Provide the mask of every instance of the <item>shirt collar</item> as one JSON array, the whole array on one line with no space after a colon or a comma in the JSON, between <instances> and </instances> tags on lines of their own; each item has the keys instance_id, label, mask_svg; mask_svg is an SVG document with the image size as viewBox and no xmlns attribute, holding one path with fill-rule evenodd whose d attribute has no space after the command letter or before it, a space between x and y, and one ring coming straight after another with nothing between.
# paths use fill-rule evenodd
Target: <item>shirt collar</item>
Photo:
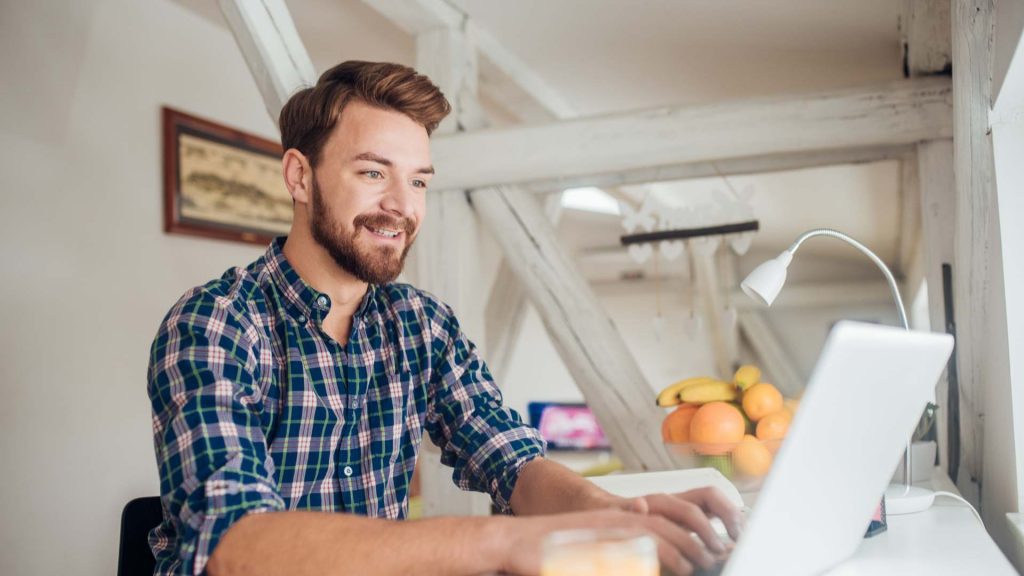
<instances>
[{"instance_id":1,"label":"shirt collar","mask_svg":"<svg viewBox=\"0 0 1024 576\"><path fill-rule=\"evenodd\" d=\"M296 317L311 317L319 319L326 315L330 308L331 302L330 296L315 289L302 279L294 268L288 261L283 251L283 246L288 237L282 236L274 239L269 246L265 254L265 260L272 279L283 293L290 313ZM376 310L378 286L370 284L353 318L360 318Z\"/></svg>"}]
</instances>

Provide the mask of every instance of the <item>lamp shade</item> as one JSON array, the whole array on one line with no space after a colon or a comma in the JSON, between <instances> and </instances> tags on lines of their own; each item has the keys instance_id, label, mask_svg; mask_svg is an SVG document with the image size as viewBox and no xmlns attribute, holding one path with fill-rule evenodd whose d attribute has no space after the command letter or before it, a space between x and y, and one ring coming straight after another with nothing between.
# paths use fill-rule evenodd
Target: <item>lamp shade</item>
<instances>
[{"instance_id":1,"label":"lamp shade","mask_svg":"<svg viewBox=\"0 0 1024 576\"><path fill-rule=\"evenodd\" d=\"M750 297L760 303L770 306L778 295L787 277L787 269L792 259L792 253L787 250L774 259L766 261L753 270L744 280L741 285L742 290Z\"/></svg>"}]
</instances>

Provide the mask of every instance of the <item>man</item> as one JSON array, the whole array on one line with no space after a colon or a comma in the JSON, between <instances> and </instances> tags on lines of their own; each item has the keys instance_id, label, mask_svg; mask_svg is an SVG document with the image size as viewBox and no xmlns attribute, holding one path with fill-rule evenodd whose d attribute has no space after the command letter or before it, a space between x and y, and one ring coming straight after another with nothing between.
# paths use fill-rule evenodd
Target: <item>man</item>
<instances>
[{"instance_id":1,"label":"man","mask_svg":"<svg viewBox=\"0 0 1024 576\"><path fill-rule=\"evenodd\" d=\"M412 286L393 283L421 226L431 175L429 135L450 109L443 96L428 79L401 65L347 61L326 72L315 86L293 95L280 114L284 181L294 200L294 220L289 236L275 240L261 259L187 292L168 313L153 344L148 378L165 520L150 537L159 573L260 574L423 574L538 573L540 542L554 529L635 526L657 535L662 565L682 574L711 565L724 548L709 525L708 514L723 518L734 538L739 533L739 514L718 492L706 490L625 500L604 492L557 463L544 459L544 442L511 411L502 408L500 393L448 306ZM507 516L430 519L404 523L410 479L424 430L439 447L460 488L486 492Z\"/></svg>"}]
</instances>

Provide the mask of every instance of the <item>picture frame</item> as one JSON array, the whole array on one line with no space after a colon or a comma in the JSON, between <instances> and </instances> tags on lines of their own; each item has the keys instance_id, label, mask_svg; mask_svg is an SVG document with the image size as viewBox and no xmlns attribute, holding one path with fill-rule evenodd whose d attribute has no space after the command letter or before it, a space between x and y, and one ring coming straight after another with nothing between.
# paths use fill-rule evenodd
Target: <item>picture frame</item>
<instances>
[{"instance_id":1,"label":"picture frame","mask_svg":"<svg viewBox=\"0 0 1024 576\"><path fill-rule=\"evenodd\" d=\"M283 150L279 143L165 106L162 110L164 191L164 232L171 234L181 234L249 243L266 246L275 236L288 234L292 217L292 200L284 184L280 166Z\"/></svg>"}]
</instances>

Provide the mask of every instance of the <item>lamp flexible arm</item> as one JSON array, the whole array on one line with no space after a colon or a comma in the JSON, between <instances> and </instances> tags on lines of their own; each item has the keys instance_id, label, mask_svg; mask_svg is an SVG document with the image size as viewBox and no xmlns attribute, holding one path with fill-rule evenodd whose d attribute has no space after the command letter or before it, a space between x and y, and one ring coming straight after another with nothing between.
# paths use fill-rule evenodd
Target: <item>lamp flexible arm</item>
<instances>
[{"instance_id":1,"label":"lamp flexible arm","mask_svg":"<svg viewBox=\"0 0 1024 576\"><path fill-rule=\"evenodd\" d=\"M905 308L894 277L889 269L877 255L861 243L849 236L837 230L826 228L807 231L797 238L787 251L793 254L805 240L817 236L825 236L841 240L851 245L870 258L882 272L888 282L893 297L896 303L900 321L906 330L910 330Z\"/></svg>"},{"instance_id":2,"label":"lamp flexible arm","mask_svg":"<svg viewBox=\"0 0 1024 576\"><path fill-rule=\"evenodd\" d=\"M904 305L895 280L891 272L881 259L873 252L858 241L843 233L833 229L822 228L807 231L797 238L787 251L792 255L805 240L817 236L823 236L841 240L851 245L870 258L882 272L888 282L893 297L897 305L900 320L904 328L909 331L910 329ZM904 456L904 487L905 493L909 493L912 483L912 438L907 440Z\"/></svg>"}]
</instances>

